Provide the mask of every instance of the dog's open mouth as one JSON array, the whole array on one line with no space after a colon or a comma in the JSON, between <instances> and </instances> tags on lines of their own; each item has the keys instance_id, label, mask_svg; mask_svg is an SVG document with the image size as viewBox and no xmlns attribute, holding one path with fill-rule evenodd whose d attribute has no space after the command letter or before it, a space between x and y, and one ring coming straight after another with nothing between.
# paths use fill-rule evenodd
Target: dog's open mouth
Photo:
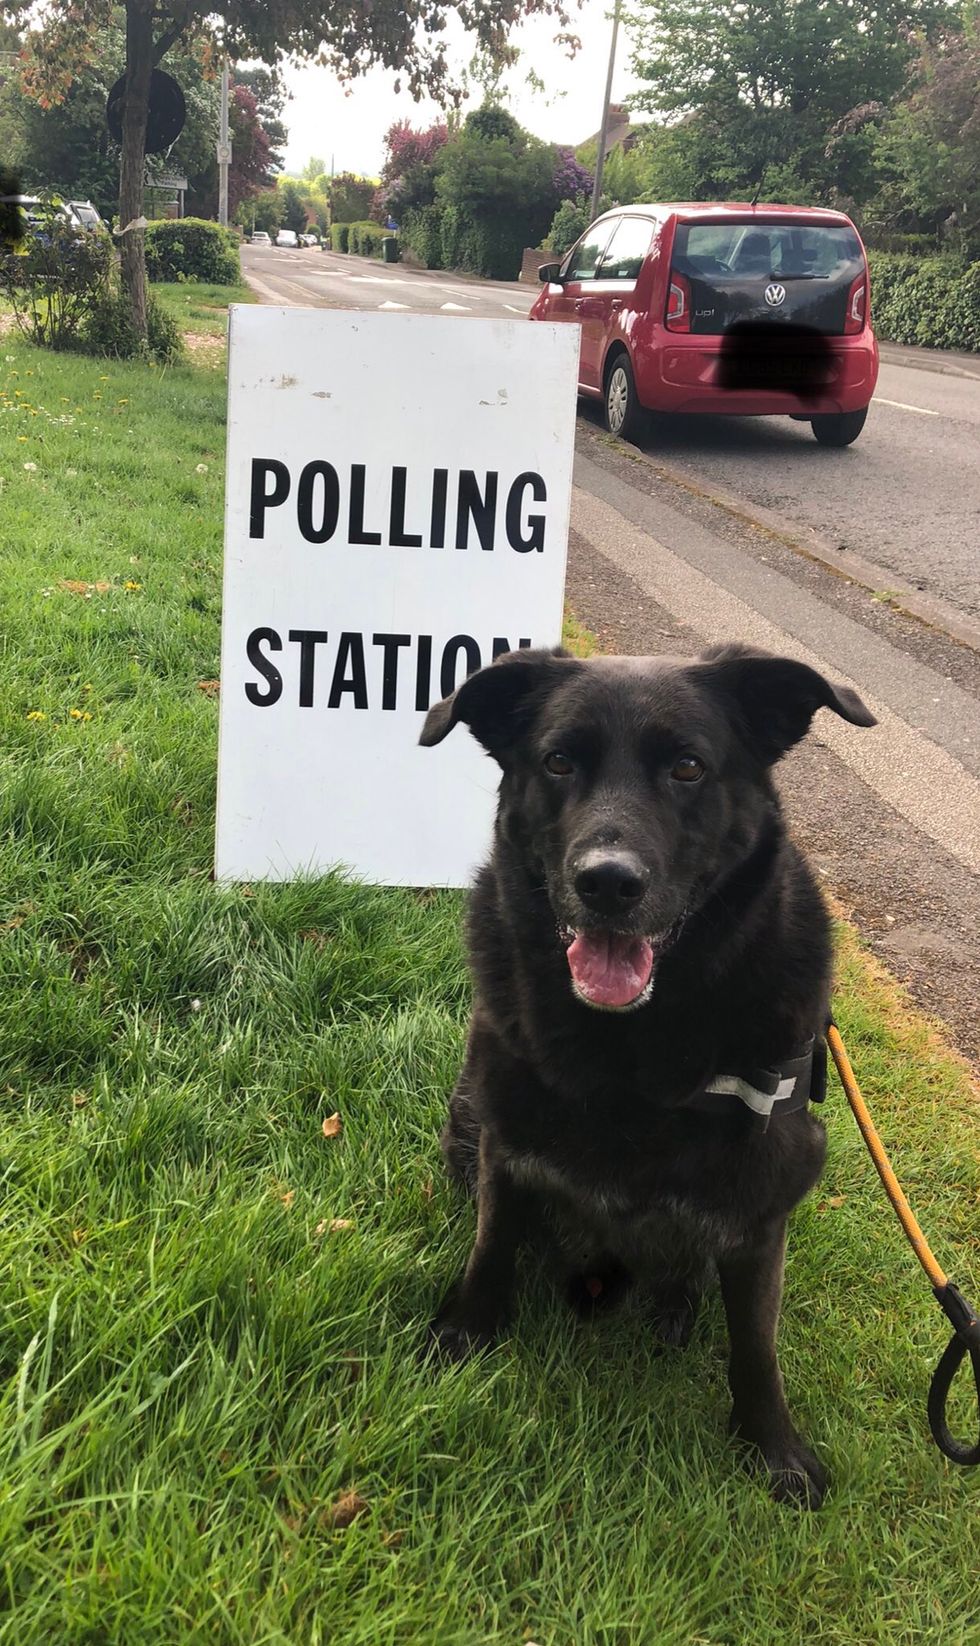
<instances>
[{"instance_id":1,"label":"dog's open mouth","mask_svg":"<svg viewBox=\"0 0 980 1646\"><path fill-rule=\"evenodd\" d=\"M576 995L588 1004L605 1009L622 1010L641 1003L651 990L658 947L656 939L608 931L573 932L566 929L561 933L566 945L566 955Z\"/></svg>"}]
</instances>

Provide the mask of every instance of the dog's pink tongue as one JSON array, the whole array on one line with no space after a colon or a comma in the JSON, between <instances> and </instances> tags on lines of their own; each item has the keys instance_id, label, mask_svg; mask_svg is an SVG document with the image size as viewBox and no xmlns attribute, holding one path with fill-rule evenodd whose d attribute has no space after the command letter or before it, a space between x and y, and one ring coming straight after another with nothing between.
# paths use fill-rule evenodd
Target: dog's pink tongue
<instances>
[{"instance_id":1,"label":"dog's pink tongue","mask_svg":"<svg viewBox=\"0 0 980 1646\"><path fill-rule=\"evenodd\" d=\"M653 949L646 939L613 934L583 933L576 936L566 951L569 967L578 990L589 1002L599 1006L623 1007L633 1003L648 985L653 967Z\"/></svg>"}]
</instances>

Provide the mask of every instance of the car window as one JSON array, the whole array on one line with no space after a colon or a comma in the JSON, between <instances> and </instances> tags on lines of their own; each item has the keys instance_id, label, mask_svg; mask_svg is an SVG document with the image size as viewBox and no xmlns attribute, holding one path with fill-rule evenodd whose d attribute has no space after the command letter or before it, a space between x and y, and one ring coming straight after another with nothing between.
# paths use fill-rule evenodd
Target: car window
<instances>
[{"instance_id":1,"label":"car window","mask_svg":"<svg viewBox=\"0 0 980 1646\"><path fill-rule=\"evenodd\" d=\"M770 278L828 278L861 259L861 247L854 229L843 226L817 224L748 224L735 222L725 225L680 224L675 242L673 265L690 276L707 278L728 275Z\"/></svg>"},{"instance_id":2,"label":"car window","mask_svg":"<svg viewBox=\"0 0 980 1646\"><path fill-rule=\"evenodd\" d=\"M649 219L627 216L620 220L597 267L597 278L636 281L649 248L654 224Z\"/></svg>"},{"instance_id":3,"label":"car window","mask_svg":"<svg viewBox=\"0 0 980 1646\"><path fill-rule=\"evenodd\" d=\"M568 255L562 269L562 277L566 280L573 281L594 278L597 264L609 239L611 232L620 220L614 219L607 219L588 229Z\"/></svg>"}]
</instances>

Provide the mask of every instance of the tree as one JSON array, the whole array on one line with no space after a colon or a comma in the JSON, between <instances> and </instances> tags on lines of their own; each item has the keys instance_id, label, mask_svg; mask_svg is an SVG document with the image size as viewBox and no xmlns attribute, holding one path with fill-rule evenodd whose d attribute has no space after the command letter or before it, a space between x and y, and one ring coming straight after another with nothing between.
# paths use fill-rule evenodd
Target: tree
<instances>
[{"instance_id":1,"label":"tree","mask_svg":"<svg viewBox=\"0 0 980 1646\"><path fill-rule=\"evenodd\" d=\"M377 64L397 70L396 91L404 84L415 98L427 94L444 101L456 94L448 57L446 23L453 17L475 36L478 46L500 54L507 53L509 31L524 15L551 15L567 38L566 0L356 0L217 0L221 15L215 15L215 0L125 0L126 88L123 106L119 204L122 272L137 335L146 338L146 272L140 219L151 75L178 43L204 37L238 59L275 63L283 52L313 58L349 79ZM6 11L10 20L29 19L32 57L30 83L38 99L50 103L63 100L81 70L96 59L111 12L110 0L74 0L67 6L56 0L8 0Z\"/></svg>"},{"instance_id":2,"label":"tree","mask_svg":"<svg viewBox=\"0 0 980 1646\"><path fill-rule=\"evenodd\" d=\"M228 207L231 217L239 218L241 207L272 182L272 144L258 113L255 96L247 86L233 83L229 92L229 126L232 143L232 159L228 174ZM219 177L214 145L209 144L207 165L204 172L190 176L190 208L194 214L210 218L217 215Z\"/></svg>"},{"instance_id":3,"label":"tree","mask_svg":"<svg viewBox=\"0 0 980 1646\"><path fill-rule=\"evenodd\" d=\"M914 211L921 225L944 231L972 258L980 257L980 40L975 33L945 31L932 43L923 39L914 71L914 88L907 102L898 106L881 129L876 156L894 180L897 198Z\"/></svg>"},{"instance_id":4,"label":"tree","mask_svg":"<svg viewBox=\"0 0 980 1646\"><path fill-rule=\"evenodd\" d=\"M281 212L280 224L298 234L306 231L310 219L304 196L304 190L295 178L284 177L278 180L278 190Z\"/></svg>"},{"instance_id":5,"label":"tree","mask_svg":"<svg viewBox=\"0 0 980 1646\"><path fill-rule=\"evenodd\" d=\"M443 261L448 265L458 264L474 272L497 278L513 278L520 268L522 247L539 244L551 221L557 204L554 193L555 149L524 131L506 111L487 107L468 116L460 133L444 146L439 157L435 196L443 209Z\"/></svg>"},{"instance_id":6,"label":"tree","mask_svg":"<svg viewBox=\"0 0 980 1646\"><path fill-rule=\"evenodd\" d=\"M913 49L911 27L931 28L949 10L944 0L797 0L789 6L781 0L641 0L633 66L649 86L637 99L637 105L676 123L673 152L701 193L744 192L762 184L769 193L776 178L821 195L835 188L849 191L853 182L844 163L849 153L861 159L861 145L827 154L832 127L861 104L892 99L902 88Z\"/></svg>"},{"instance_id":7,"label":"tree","mask_svg":"<svg viewBox=\"0 0 980 1646\"><path fill-rule=\"evenodd\" d=\"M330 221L338 223L360 222L367 219L378 187L376 180L360 177L348 171L337 175L328 182Z\"/></svg>"}]
</instances>

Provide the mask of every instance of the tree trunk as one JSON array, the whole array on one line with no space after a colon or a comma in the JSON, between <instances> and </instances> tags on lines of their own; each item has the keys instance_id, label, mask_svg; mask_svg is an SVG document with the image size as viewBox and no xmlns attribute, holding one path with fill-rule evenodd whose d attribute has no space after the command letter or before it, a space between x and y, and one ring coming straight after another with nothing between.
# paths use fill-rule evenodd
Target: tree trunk
<instances>
[{"instance_id":1,"label":"tree trunk","mask_svg":"<svg viewBox=\"0 0 980 1646\"><path fill-rule=\"evenodd\" d=\"M133 325L138 337L145 340L147 336L147 293L143 230L126 228L143 214L145 147L151 77L154 61L153 21L152 0L126 0L126 88L123 113L119 203L121 264L121 278L128 301Z\"/></svg>"}]
</instances>

